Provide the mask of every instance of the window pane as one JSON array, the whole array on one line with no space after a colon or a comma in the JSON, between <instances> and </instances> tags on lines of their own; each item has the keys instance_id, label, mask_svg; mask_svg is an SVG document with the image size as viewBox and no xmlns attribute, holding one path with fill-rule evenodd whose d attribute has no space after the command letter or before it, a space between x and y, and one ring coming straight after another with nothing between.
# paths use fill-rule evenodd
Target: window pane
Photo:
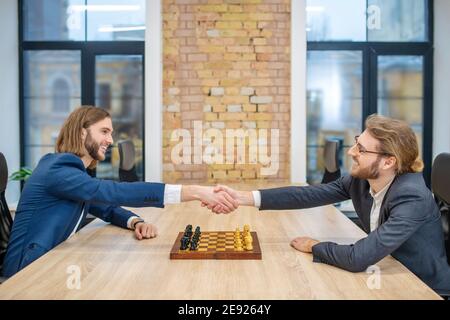
<instances>
[{"instance_id":1,"label":"window pane","mask_svg":"<svg viewBox=\"0 0 450 320\"><path fill-rule=\"evenodd\" d=\"M110 112L113 121L115 146L119 140L132 139L135 145L136 161L136 166L138 177L143 181L143 112L144 108L143 99L143 75L142 56L138 55L100 55L96 57L96 106L104 108ZM119 161L119 156L118 149L114 146L111 150L110 156L98 165L97 172L97 177L112 179L118 179Z\"/></svg>"},{"instance_id":2,"label":"window pane","mask_svg":"<svg viewBox=\"0 0 450 320\"><path fill-rule=\"evenodd\" d=\"M81 104L81 88L80 71L81 55L79 51L25 51L24 56L24 119L25 165L34 168L40 158L47 152L53 152L55 142L60 130L61 126L71 111Z\"/></svg>"},{"instance_id":3,"label":"window pane","mask_svg":"<svg viewBox=\"0 0 450 320\"><path fill-rule=\"evenodd\" d=\"M352 145L354 136L361 132L362 114L362 53L358 51L308 51L307 58L307 142L308 146L307 161L307 181L313 184L321 181L324 170L323 151L324 142L326 138L336 138L342 141L343 147L340 158L341 168L344 172L350 168L351 160L346 154L348 147Z\"/></svg>"},{"instance_id":4,"label":"window pane","mask_svg":"<svg viewBox=\"0 0 450 320\"><path fill-rule=\"evenodd\" d=\"M118 40L123 41L128 40L143 41L145 37L145 0L130 0L126 1L120 0L88 0L87 24L88 28L87 41L109 40L107 41Z\"/></svg>"},{"instance_id":5,"label":"window pane","mask_svg":"<svg viewBox=\"0 0 450 320\"><path fill-rule=\"evenodd\" d=\"M368 0L369 6L375 6L374 14L379 13L379 24L374 23L368 30L368 41L398 41L400 42L427 41L426 30L426 0Z\"/></svg>"},{"instance_id":6,"label":"window pane","mask_svg":"<svg viewBox=\"0 0 450 320\"><path fill-rule=\"evenodd\" d=\"M23 24L24 40L37 41L55 41L74 40L81 41L85 40L85 12L82 8L84 7L84 0L68 0L64 1L58 0L24 0L23 5Z\"/></svg>"},{"instance_id":7,"label":"window pane","mask_svg":"<svg viewBox=\"0 0 450 320\"><path fill-rule=\"evenodd\" d=\"M358 0L307 0L307 6L306 10L307 18L307 41L366 41L366 1Z\"/></svg>"},{"instance_id":8,"label":"window pane","mask_svg":"<svg viewBox=\"0 0 450 320\"><path fill-rule=\"evenodd\" d=\"M407 121L412 127L417 137L421 156L422 155L423 119L423 57L419 56L378 56L378 112L387 116Z\"/></svg>"}]
</instances>

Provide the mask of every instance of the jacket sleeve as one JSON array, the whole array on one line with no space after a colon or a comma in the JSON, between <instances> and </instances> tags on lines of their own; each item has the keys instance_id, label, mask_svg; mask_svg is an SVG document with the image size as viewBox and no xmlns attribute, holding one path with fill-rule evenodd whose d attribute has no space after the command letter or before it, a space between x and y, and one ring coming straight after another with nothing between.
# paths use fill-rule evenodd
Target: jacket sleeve
<instances>
[{"instance_id":1,"label":"jacket sleeve","mask_svg":"<svg viewBox=\"0 0 450 320\"><path fill-rule=\"evenodd\" d=\"M393 252L408 239L419 228L424 224L426 220L427 208L425 200L418 195L407 191L408 195L403 195L397 199L390 209L390 215L387 221L372 232L365 238L358 241L352 245L340 245L330 242L322 242L312 247L313 261L328 264L353 272L361 272Z\"/></svg>"},{"instance_id":2,"label":"jacket sleeve","mask_svg":"<svg viewBox=\"0 0 450 320\"><path fill-rule=\"evenodd\" d=\"M89 209L89 213L103 220L103 221L112 223L112 224L123 228L127 228L127 223L130 217L134 216L138 217L137 215L127 210L120 207L108 205L98 203L90 205Z\"/></svg>"},{"instance_id":3,"label":"jacket sleeve","mask_svg":"<svg viewBox=\"0 0 450 320\"><path fill-rule=\"evenodd\" d=\"M93 178L87 174L81 162L76 160L71 154L67 154L60 157L49 169L47 180L46 180L48 192L56 197L66 199L77 201L85 201L93 204L100 203L115 206L144 207L164 207L164 193L165 185L161 183L133 182L118 182Z\"/></svg>"},{"instance_id":4,"label":"jacket sleeve","mask_svg":"<svg viewBox=\"0 0 450 320\"><path fill-rule=\"evenodd\" d=\"M352 182L351 176L344 176L337 180L327 184L322 184L315 186L294 186L261 190L261 203L260 210L277 210L300 209L308 208L326 205L350 199L349 189Z\"/></svg>"}]
</instances>

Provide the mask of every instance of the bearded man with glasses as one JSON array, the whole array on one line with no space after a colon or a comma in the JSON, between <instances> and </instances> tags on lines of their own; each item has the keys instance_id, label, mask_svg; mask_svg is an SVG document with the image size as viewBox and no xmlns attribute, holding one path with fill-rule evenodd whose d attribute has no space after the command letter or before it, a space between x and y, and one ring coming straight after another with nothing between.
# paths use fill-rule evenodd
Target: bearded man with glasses
<instances>
[{"instance_id":1,"label":"bearded man with glasses","mask_svg":"<svg viewBox=\"0 0 450 320\"><path fill-rule=\"evenodd\" d=\"M419 156L419 151L416 136L407 123L378 115L372 115L366 119L366 128L363 133L355 138L355 144L349 149L348 154L354 160L349 174L333 182L316 186L276 188L249 192L237 191L225 186L217 186L215 192L226 191L242 205L256 206L261 210L280 210L308 208L326 205L351 199L367 236L353 244L347 245L330 242L321 242L308 237L299 237L292 240L291 246L300 251L312 254L314 262L325 263L353 272L361 272L390 254L407 267L423 281L438 292L448 292L450 288L450 268L447 262L440 213L432 194L425 184L422 174L423 163ZM222 208L218 205L208 207L219 214Z\"/></svg>"}]
</instances>

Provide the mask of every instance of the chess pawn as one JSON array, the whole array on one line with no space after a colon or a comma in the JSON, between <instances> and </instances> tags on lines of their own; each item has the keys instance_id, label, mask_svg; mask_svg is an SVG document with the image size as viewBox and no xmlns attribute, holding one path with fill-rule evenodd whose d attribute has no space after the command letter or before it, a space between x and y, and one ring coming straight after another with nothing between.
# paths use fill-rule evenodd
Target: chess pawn
<instances>
[{"instance_id":1,"label":"chess pawn","mask_svg":"<svg viewBox=\"0 0 450 320\"><path fill-rule=\"evenodd\" d=\"M244 241L245 243L245 249L248 250L253 250L252 241L253 243L252 237L245 237Z\"/></svg>"},{"instance_id":2,"label":"chess pawn","mask_svg":"<svg viewBox=\"0 0 450 320\"><path fill-rule=\"evenodd\" d=\"M242 248L242 243L240 239L236 241L235 241L234 245L236 249ZM242 251L240 250L239 250L237 251Z\"/></svg>"}]
</instances>

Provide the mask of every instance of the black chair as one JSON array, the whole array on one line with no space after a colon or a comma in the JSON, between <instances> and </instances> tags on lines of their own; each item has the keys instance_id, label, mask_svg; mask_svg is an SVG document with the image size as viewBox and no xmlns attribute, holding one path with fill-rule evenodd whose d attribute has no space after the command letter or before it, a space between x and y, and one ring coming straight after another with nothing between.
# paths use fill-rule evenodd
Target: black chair
<instances>
[{"instance_id":1,"label":"black chair","mask_svg":"<svg viewBox=\"0 0 450 320\"><path fill-rule=\"evenodd\" d=\"M434 161L432 169L431 182L432 189L437 204L441 212L441 219L444 233L445 243L447 254L447 259L450 265L450 246L449 235L450 223L449 219L450 213L450 153L440 153Z\"/></svg>"},{"instance_id":2,"label":"black chair","mask_svg":"<svg viewBox=\"0 0 450 320\"><path fill-rule=\"evenodd\" d=\"M5 194L8 178L8 170L6 160L3 154L0 151L0 275L2 274L2 270L4 258L5 257L13 220L6 202ZM4 281L0 278L0 283Z\"/></svg>"},{"instance_id":3,"label":"black chair","mask_svg":"<svg viewBox=\"0 0 450 320\"><path fill-rule=\"evenodd\" d=\"M119 166L119 181L132 182L139 181L136 171L135 162L135 150L134 143L130 140L124 140L118 142L119 155L120 159Z\"/></svg>"},{"instance_id":4,"label":"black chair","mask_svg":"<svg viewBox=\"0 0 450 320\"><path fill-rule=\"evenodd\" d=\"M324 153L325 171L321 183L328 183L336 180L341 177L341 171L339 165L339 157L340 141L336 139L327 139L325 142Z\"/></svg>"},{"instance_id":5,"label":"black chair","mask_svg":"<svg viewBox=\"0 0 450 320\"><path fill-rule=\"evenodd\" d=\"M433 163L431 178L431 185L434 196L441 213L441 220L443 228L445 245L447 257L447 261L450 263L450 246L449 235L450 201L450 153L441 153L436 158ZM443 292L436 292L448 301L450 297L450 291Z\"/></svg>"}]
</instances>

